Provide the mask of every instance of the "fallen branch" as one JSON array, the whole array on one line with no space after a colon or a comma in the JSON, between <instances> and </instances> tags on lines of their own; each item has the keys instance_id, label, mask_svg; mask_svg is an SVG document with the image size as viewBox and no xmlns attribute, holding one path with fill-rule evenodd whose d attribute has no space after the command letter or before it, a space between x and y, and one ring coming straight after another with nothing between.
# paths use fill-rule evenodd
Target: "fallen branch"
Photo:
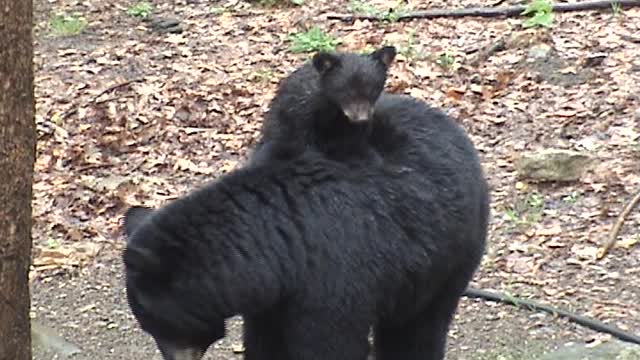
<instances>
[{"instance_id":1,"label":"fallen branch","mask_svg":"<svg viewBox=\"0 0 640 360\"><path fill-rule=\"evenodd\" d=\"M630 201L623 209L619 216L611 231L607 241L604 246L597 250L596 259L602 259L608 252L612 248L615 243L626 218L630 213L635 206L640 202L640 190Z\"/></svg>"},{"instance_id":2,"label":"fallen branch","mask_svg":"<svg viewBox=\"0 0 640 360\"><path fill-rule=\"evenodd\" d=\"M632 334L610 325L605 324L595 319L590 318L565 310L553 307L530 300L507 295L495 292L472 288L468 288L463 295L469 298L478 298L519 307L523 305L534 311L541 311L566 318L575 323L599 332L609 334L621 340L637 344L640 344L640 336Z\"/></svg>"},{"instance_id":3,"label":"fallen branch","mask_svg":"<svg viewBox=\"0 0 640 360\"><path fill-rule=\"evenodd\" d=\"M140 82L145 79L141 77L138 77L115 84L105 89L96 95L95 95L89 100L88 104L96 104L98 99L103 95L110 92L120 88L131 84L135 82ZM81 105L77 105L69 109L63 113L59 118L64 119L76 113Z\"/></svg>"},{"instance_id":4,"label":"fallen branch","mask_svg":"<svg viewBox=\"0 0 640 360\"><path fill-rule=\"evenodd\" d=\"M449 17L511 17L520 15L526 8L526 6L518 5L505 7L474 7L458 9L438 9L410 12L403 14L397 15L397 21L404 21L413 19L417 19ZM613 4L617 4L622 8L640 7L640 0L611 0L605 1L600 0L596 1L586 1L575 3L564 3L552 4L553 12L567 12L606 9L611 9ZM327 16L328 20L339 20L347 22L358 20L385 21L385 17L381 16L365 15L350 15L332 14Z\"/></svg>"}]
</instances>

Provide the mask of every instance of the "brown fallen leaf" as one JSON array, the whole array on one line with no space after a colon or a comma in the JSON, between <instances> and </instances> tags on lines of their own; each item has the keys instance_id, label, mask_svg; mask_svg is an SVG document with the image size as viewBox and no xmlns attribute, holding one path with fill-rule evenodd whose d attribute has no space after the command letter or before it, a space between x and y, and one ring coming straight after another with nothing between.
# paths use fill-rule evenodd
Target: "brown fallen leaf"
<instances>
[{"instance_id":1,"label":"brown fallen leaf","mask_svg":"<svg viewBox=\"0 0 640 360\"><path fill-rule=\"evenodd\" d=\"M576 244L574 244L571 248L571 253L577 256L578 259L585 260L591 260L596 258L596 253L597 255L598 248L594 246L587 246Z\"/></svg>"},{"instance_id":2,"label":"brown fallen leaf","mask_svg":"<svg viewBox=\"0 0 640 360\"><path fill-rule=\"evenodd\" d=\"M561 117L572 117L576 116L577 112L574 110L559 110L555 112L554 111L553 115Z\"/></svg>"},{"instance_id":3,"label":"brown fallen leaf","mask_svg":"<svg viewBox=\"0 0 640 360\"><path fill-rule=\"evenodd\" d=\"M238 165L238 161L234 160L224 160L223 164L219 169L221 172L226 173L230 172L231 171Z\"/></svg>"},{"instance_id":4,"label":"brown fallen leaf","mask_svg":"<svg viewBox=\"0 0 640 360\"><path fill-rule=\"evenodd\" d=\"M446 91L446 95L447 97L455 100L458 101L462 99L466 91L466 87L451 87Z\"/></svg>"},{"instance_id":5,"label":"brown fallen leaf","mask_svg":"<svg viewBox=\"0 0 640 360\"><path fill-rule=\"evenodd\" d=\"M625 249L629 249L633 247L637 244L640 243L640 236L636 235L637 236L630 236L626 238L624 238L616 242L616 247L624 248Z\"/></svg>"},{"instance_id":6,"label":"brown fallen leaf","mask_svg":"<svg viewBox=\"0 0 640 360\"><path fill-rule=\"evenodd\" d=\"M550 248L562 248L566 247L566 243L556 240L553 240L546 242L545 245Z\"/></svg>"},{"instance_id":7,"label":"brown fallen leaf","mask_svg":"<svg viewBox=\"0 0 640 360\"><path fill-rule=\"evenodd\" d=\"M409 95L421 99L428 99L431 94L432 93L428 91L423 89L417 88L412 88L411 90L410 88Z\"/></svg>"},{"instance_id":8,"label":"brown fallen leaf","mask_svg":"<svg viewBox=\"0 0 640 360\"><path fill-rule=\"evenodd\" d=\"M186 159L178 159L174 165L173 169L176 170L186 171L190 171L196 173L207 174L212 174L213 170L209 168L205 167L201 167L197 165L190 160Z\"/></svg>"},{"instance_id":9,"label":"brown fallen leaf","mask_svg":"<svg viewBox=\"0 0 640 360\"><path fill-rule=\"evenodd\" d=\"M537 229L535 233L539 236L552 236L561 234L563 230L560 224L554 224L552 226L540 229Z\"/></svg>"}]
</instances>

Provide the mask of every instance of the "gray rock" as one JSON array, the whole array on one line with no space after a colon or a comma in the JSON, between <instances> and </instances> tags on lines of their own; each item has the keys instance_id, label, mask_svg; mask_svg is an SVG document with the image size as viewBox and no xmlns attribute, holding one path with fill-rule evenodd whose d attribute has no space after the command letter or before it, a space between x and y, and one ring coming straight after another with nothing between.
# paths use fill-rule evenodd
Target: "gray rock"
<instances>
[{"instance_id":1,"label":"gray rock","mask_svg":"<svg viewBox=\"0 0 640 360\"><path fill-rule=\"evenodd\" d=\"M32 346L37 348L38 346L46 353L59 355L64 359L68 358L81 353L81 349L74 344L67 341L60 336L52 329L33 320L32 319L31 324Z\"/></svg>"},{"instance_id":2,"label":"gray rock","mask_svg":"<svg viewBox=\"0 0 640 360\"><path fill-rule=\"evenodd\" d=\"M595 160L592 156L581 152L557 149L547 149L537 152L523 154L521 158L516 161L516 169L521 178L543 181L574 181L579 179L588 168Z\"/></svg>"},{"instance_id":3,"label":"gray rock","mask_svg":"<svg viewBox=\"0 0 640 360\"><path fill-rule=\"evenodd\" d=\"M565 347L553 352L546 354L537 360L636 360L640 359L640 345L632 344L616 340L600 344L592 347L588 347L584 344L578 344Z\"/></svg>"},{"instance_id":4,"label":"gray rock","mask_svg":"<svg viewBox=\"0 0 640 360\"><path fill-rule=\"evenodd\" d=\"M178 19L172 18L157 17L153 17L146 20L149 23L152 30L157 32L164 33L182 33L183 29Z\"/></svg>"},{"instance_id":5,"label":"gray rock","mask_svg":"<svg viewBox=\"0 0 640 360\"><path fill-rule=\"evenodd\" d=\"M547 46L543 47L539 46L535 46L530 48L528 52L528 56L529 58L538 59L542 59L547 58L550 52L551 48Z\"/></svg>"}]
</instances>

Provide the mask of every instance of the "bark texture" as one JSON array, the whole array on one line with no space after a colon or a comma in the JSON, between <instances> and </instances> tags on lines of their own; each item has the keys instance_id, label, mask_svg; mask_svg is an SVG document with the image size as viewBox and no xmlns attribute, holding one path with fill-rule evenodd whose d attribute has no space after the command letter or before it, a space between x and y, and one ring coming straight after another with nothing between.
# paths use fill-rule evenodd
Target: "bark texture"
<instances>
[{"instance_id":1,"label":"bark texture","mask_svg":"<svg viewBox=\"0 0 640 360\"><path fill-rule=\"evenodd\" d=\"M35 131L33 77L32 12L32 0L0 0L0 359L23 360L31 359L31 345L29 315L30 302L28 274L31 256L31 235L32 215L31 208L33 169L35 157Z\"/></svg>"}]
</instances>

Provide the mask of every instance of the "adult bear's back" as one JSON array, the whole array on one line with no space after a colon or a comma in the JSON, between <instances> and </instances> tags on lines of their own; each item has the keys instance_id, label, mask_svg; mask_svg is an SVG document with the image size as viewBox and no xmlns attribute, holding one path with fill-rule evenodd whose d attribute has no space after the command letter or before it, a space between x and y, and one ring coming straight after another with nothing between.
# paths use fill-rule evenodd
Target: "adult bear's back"
<instances>
[{"instance_id":1,"label":"adult bear's back","mask_svg":"<svg viewBox=\"0 0 640 360\"><path fill-rule=\"evenodd\" d=\"M405 233L412 237L422 238L427 252L438 256L432 258L432 266L441 269L443 274L469 271L468 278L479 264L485 246L489 213L489 199L488 188L476 150L463 128L441 111L432 108L422 101L407 96L384 94L377 102L374 117L374 125L370 143L383 158L383 168L390 180L378 184L386 194L385 198L390 205L392 217L403 224ZM448 281L444 278L436 280L432 277L423 281L433 282Z\"/></svg>"},{"instance_id":2,"label":"adult bear's back","mask_svg":"<svg viewBox=\"0 0 640 360\"><path fill-rule=\"evenodd\" d=\"M401 95L383 94L377 102L375 113L375 126L370 143L391 163L405 163L429 173L436 170L451 171L458 176L466 174L463 178L471 177L475 180L484 179L478 156L474 146L463 128L440 110L432 108L422 101L408 96Z\"/></svg>"},{"instance_id":3,"label":"adult bear's back","mask_svg":"<svg viewBox=\"0 0 640 360\"><path fill-rule=\"evenodd\" d=\"M377 102L374 117L374 124L370 143L384 159L384 164L396 172L406 172L414 184L421 184L439 191L439 196L466 196L468 201L478 204L482 208L476 209L482 213L488 212L488 188L476 149L464 129L442 111L432 108L422 101L408 96L401 95L383 94ZM452 201L461 200L453 197Z\"/></svg>"}]
</instances>

